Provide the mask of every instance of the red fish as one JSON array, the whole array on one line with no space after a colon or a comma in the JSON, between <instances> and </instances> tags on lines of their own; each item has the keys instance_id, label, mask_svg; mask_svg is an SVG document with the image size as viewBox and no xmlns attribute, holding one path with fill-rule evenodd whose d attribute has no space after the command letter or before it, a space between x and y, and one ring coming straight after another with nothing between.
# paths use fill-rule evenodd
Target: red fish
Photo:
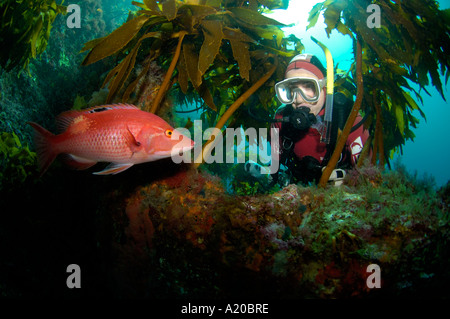
<instances>
[{"instance_id":1,"label":"red fish","mask_svg":"<svg viewBox=\"0 0 450 319\"><path fill-rule=\"evenodd\" d=\"M41 175L47 170L58 154L67 154L66 159L69 164L77 169L86 169L94 165L98 162L110 162L111 164L101 171L94 173L99 175L116 174L122 172L135 164L153 161L192 149L194 145L193 141L172 128L168 123L161 118L151 113L145 112L132 105L126 104L116 104L95 107L80 111L68 111L61 114L57 117L57 127L64 132L56 136L34 122L28 122L35 129L35 142L37 150Z\"/></svg>"}]
</instances>

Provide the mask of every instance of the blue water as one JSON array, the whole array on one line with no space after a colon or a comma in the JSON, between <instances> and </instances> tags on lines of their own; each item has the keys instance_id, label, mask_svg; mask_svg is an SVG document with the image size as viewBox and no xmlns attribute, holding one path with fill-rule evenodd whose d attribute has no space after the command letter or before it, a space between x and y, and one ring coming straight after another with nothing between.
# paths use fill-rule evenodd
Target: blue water
<instances>
[{"instance_id":1,"label":"blue water","mask_svg":"<svg viewBox=\"0 0 450 319\"><path fill-rule=\"evenodd\" d=\"M414 141L407 141L403 149L403 156L398 155L405 166L412 171L417 171L419 178L425 174L431 174L435 179L438 187L446 184L450 179L450 168L449 164L450 156L450 144L448 139L449 135L449 130L450 109L447 102L442 99L436 89L433 88L429 90L432 96L426 94L422 95L424 101L423 110L426 115L426 121L422 119L414 132L416 135ZM448 88L444 90L447 100L450 98ZM420 118L418 112L413 116Z\"/></svg>"},{"instance_id":2,"label":"blue water","mask_svg":"<svg viewBox=\"0 0 450 319\"><path fill-rule=\"evenodd\" d=\"M450 118L450 109L447 102L443 99L433 86L426 88L432 96L428 96L424 91L421 95L423 99L423 105L416 101L426 115L426 120L421 117L418 111L412 114L420 120L417 129L412 129L416 136L414 141L407 141L403 147L403 154L395 154L393 162L399 159L411 174L417 173L419 179L432 175L438 188L444 185L450 180L450 144L447 138L450 134L447 130L450 126L448 122ZM293 34L301 40L305 47L305 52L315 54L326 66L324 52L310 39L311 35L326 45L332 53L335 65L338 64L338 69L347 70L353 61L352 42L349 36L344 36L334 30L328 38L322 16L313 28L306 30L308 14L314 4L321 2L314 0L291 0L287 10L277 10L268 16L291 26L283 28L286 36ZM440 0L440 9L450 8L450 0ZM444 86L445 98L450 99L444 77L440 78Z\"/></svg>"}]
</instances>

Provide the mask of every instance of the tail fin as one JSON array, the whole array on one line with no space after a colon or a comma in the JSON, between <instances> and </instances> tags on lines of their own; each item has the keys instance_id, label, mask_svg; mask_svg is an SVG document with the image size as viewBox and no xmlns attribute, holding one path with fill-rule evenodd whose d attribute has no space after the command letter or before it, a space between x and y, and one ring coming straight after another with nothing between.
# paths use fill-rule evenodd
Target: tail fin
<instances>
[{"instance_id":1,"label":"tail fin","mask_svg":"<svg viewBox=\"0 0 450 319\"><path fill-rule=\"evenodd\" d=\"M35 131L34 139L36 150L38 157L38 161L40 172L40 176L43 175L54 160L58 154L54 149L51 139L54 135L53 134L36 123L32 122L28 122L29 125L32 126Z\"/></svg>"}]
</instances>

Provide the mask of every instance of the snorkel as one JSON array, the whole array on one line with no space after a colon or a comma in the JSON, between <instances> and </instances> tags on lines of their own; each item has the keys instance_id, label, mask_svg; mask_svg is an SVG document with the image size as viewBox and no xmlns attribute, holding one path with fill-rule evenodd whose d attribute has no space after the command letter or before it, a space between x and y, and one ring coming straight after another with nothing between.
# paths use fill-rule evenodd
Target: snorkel
<instances>
[{"instance_id":1,"label":"snorkel","mask_svg":"<svg viewBox=\"0 0 450 319\"><path fill-rule=\"evenodd\" d=\"M333 59L331 53L327 47L319 41L312 36L311 37L312 41L313 41L321 47L324 52L326 57L327 71L327 82L326 86L327 90L325 107L324 122L325 126L324 131L321 135L321 142L329 144L331 140L331 131L332 119L333 107L334 75L334 68Z\"/></svg>"}]
</instances>

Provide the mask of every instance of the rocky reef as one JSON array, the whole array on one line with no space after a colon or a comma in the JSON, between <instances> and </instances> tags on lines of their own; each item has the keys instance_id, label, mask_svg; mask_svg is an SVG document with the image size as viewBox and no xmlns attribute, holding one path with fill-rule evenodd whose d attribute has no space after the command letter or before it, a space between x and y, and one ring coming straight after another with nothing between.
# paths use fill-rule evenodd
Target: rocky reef
<instances>
[{"instance_id":1,"label":"rocky reef","mask_svg":"<svg viewBox=\"0 0 450 319\"><path fill-rule=\"evenodd\" d=\"M433 192L413 182L397 171L382 174L374 167L356 170L348 175L345 186L322 188L290 185L274 193L251 196L230 195L225 191L219 178L206 172L183 170L171 177L138 187L130 195L118 196L117 191L104 209L112 219L112 282L120 296L144 296L156 298L216 298L239 297L302 298L398 297L438 294L449 279L445 268L448 264L449 216L446 194ZM380 288L371 287L367 280L371 274L369 265L379 265Z\"/></svg>"}]
</instances>

